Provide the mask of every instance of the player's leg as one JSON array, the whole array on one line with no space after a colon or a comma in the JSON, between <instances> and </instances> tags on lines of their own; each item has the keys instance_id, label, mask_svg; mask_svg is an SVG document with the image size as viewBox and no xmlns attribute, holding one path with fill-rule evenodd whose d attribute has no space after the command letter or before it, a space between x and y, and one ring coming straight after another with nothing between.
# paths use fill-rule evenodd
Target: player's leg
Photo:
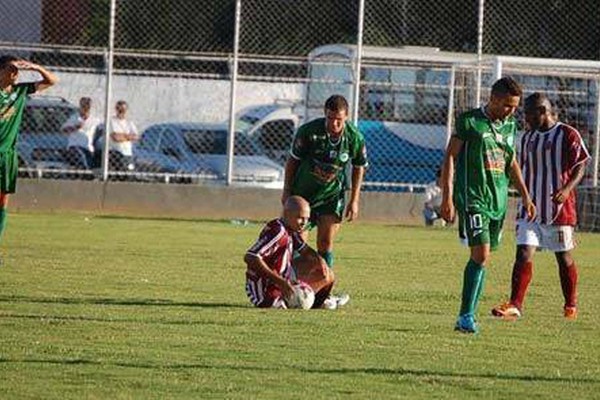
<instances>
[{"instance_id":1,"label":"player's leg","mask_svg":"<svg viewBox=\"0 0 600 400\"><path fill-rule=\"evenodd\" d=\"M577 319L577 293L578 271L577 267L571 255L571 251L566 251L564 252L556 252L555 254L559 269L559 274L564 300L564 316L569 319Z\"/></svg>"},{"instance_id":2,"label":"player's leg","mask_svg":"<svg viewBox=\"0 0 600 400\"><path fill-rule=\"evenodd\" d=\"M509 319L521 318L524 299L529 285L532 279L533 271L533 256L536 250L535 246L518 245L516 251L515 260L513 266L511 280L511 291L510 300L493 308L491 312L493 316Z\"/></svg>"},{"instance_id":3,"label":"player's leg","mask_svg":"<svg viewBox=\"0 0 600 400\"><path fill-rule=\"evenodd\" d=\"M332 269L328 267L323 259L309 256L301 256L293 260L296 278L309 284L315 293L315 300L312 308L321 308L330 296L332 290L335 282L335 277ZM327 308L337 308L337 300L335 306Z\"/></svg>"},{"instance_id":4,"label":"player's leg","mask_svg":"<svg viewBox=\"0 0 600 400\"><path fill-rule=\"evenodd\" d=\"M572 226L561 225L559 226L546 226L545 231L549 249L555 252L555 257L558 264L559 274L564 300L564 316L569 319L577 319L577 292L578 270L572 255L572 250L575 246L574 235L574 230Z\"/></svg>"},{"instance_id":5,"label":"player's leg","mask_svg":"<svg viewBox=\"0 0 600 400\"><path fill-rule=\"evenodd\" d=\"M463 284L459 317L456 324L455 329L463 332L472 333L476 333L478 328L475 322L475 315L485 280L486 271L485 266L489 259L490 255L490 220L484 214L475 214L459 213L459 225L462 230L461 237L465 237L470 248L470 258L465 267L463 275Z\"/></svg>"},{"instance_id":6,"label":"player's leg","mask_svg":"<svg viewBox=\"0 0 600 400\"><path fill-rule=\"evenodd\" d=\"M280 289L273 285L269 285L264 279L252 279L247 277L246 284L246 292L250 301L255 307L262 308L273 308L286 309L287 307Z\"/></svg>"},{"instance_id":7,"label":"player's leg","mask_svg":"<svg viewBox=\"0 0 600 400\"><path fill-rule=\"evenodd\" d=\"M0 241L6 228L7 218L7 211L8 207L9 195L8 193L0 192Z\"/></svg>"},{"instance_id":8,"label":"player's leg","mask_svg":"<svg viewBox=\"0 0 600 400\"><path fill-rule=\"evenodd\" d=\"M323 258L329 267L333 269L334 262L333 245L334 239L340 227L340 220L337 214L325 214L319 216L317 224L317 248L318 252Z\"/></svg>"}]
</instances>

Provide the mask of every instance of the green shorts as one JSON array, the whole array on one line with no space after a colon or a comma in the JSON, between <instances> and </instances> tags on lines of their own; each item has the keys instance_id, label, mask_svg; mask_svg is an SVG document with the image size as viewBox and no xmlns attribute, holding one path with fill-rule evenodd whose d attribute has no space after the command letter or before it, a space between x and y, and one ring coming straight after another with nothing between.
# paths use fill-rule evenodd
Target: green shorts
<instances>
[{"instance_id":1,"label":"green shorts","mask_svg":"<svg viewBox=\"0 0 600 400\"><path fill-rule=\"evenodd\" d=\"M17 152L14 150L7 150L6 152L0 153L0 192L5 193L15 193L16 189L17 176L18 170L18 161Z\"/></svg>"},{"instance_id":2,"label":"green shorts","mask_svg":"<svg viewBox=\"0 0 600 400\"><path fill-rule=\"evenodd\" d=\"M345 207L345 196L344 191L337 196L331 198L323 202L318 202L313 206L311 203L311 210L310 219L308 224L307 229L310 230L317 226L318 221L321 216L326 215L335 215L340 223L342 220Z\"/></svg>"},{"instance_id":3,"label":"green shorts","mask_svg":"<svg viewBox=\"0 0 600 400\"><path fill-rule=\"evenodd\" d=\"M458 212L459 226L459 235L462 240L467 240L468 246L471 247L485 244L489 244L491 250L496 250L500 243L502 237L502 233L504 217L500 219L491 219L486 215L482 213L466 213Z\"/></svg>"}]
</instances>

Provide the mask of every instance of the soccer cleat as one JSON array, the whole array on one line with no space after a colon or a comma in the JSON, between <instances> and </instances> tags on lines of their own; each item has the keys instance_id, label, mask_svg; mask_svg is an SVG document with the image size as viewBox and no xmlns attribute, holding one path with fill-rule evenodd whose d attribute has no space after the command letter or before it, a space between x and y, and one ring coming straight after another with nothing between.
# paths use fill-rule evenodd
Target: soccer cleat
<instances>
[{"instance_id":1,"label":"soccer cleat","mask_svg":"<svg viewBox=\"0 0 600 400\"><path fill-rule=\"evenodd\" d=\"M456 323L454 330L464 333L476 334L480 330L472 314L464 314L459 316Z\"/></svg>"},{"instance_id":2,"label":"soccer cleat","mask_svg":"<svg viewBox=\"0 0 600 400\"><path fill-rule=\"evenodd\" d=\"M578 311L576 306L565 306L564 309L564 317L569 320L575 320L577 319Z\"/></svg>"},{"instance_id":3,"label":"soccer cleat","mask_svg":"<svg viewBox=\"0 0 600 400\"><path fill-rule=\"evenodd\" d=\"M342 294L338 296L332 295L331 295L324 301L321 308L325 309L334 310L341 307L345 306L350 300L350 296L347 294Z\"/></svg>"},{"instance_id":4,"label":"soccer cleat","mask_svg":"<svg viewBox=\"0 0 600 400\"><path fill-rule=\"evenodd\" d=\"M337 304L337 308L342 307L348 304L350 300L350 296L348 294L344 293L341 294L337 296L333 296L336 300Z\"/></svg>"},{"instance_id":5,"label":"soccer cleat","mask_svg":"<svg viewBox=\"0 0 600 400\"><path fill-rule=\"evenodd\" d=\"M521 312L518 307L513 304L509 302L507 302L493 308L491 311L492 316L508 319L516 319L522 316Z\"/></svg>"}]
</instances>

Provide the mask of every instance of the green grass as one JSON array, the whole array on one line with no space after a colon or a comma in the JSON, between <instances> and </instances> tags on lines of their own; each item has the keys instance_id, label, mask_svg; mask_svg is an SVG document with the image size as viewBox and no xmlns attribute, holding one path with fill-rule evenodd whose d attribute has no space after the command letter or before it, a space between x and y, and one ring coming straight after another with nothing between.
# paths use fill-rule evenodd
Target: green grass
<instances>
[{"instance_id":1,"label":"green grass","mask_svg":"<svg viewBox=\"0 0 600 400\"><path fill-rule=\"evenodd\" d=\"M533 280L524 318L514 323L488 318L489 309L507 295L514 248L514 234L507 231L501 251L494 253L480 310L481 333L474 337L453 332L467 250L457 243L454 230L346 223L340 233L335 255L339 288L353 295L349 307L336 311L260 310L250 307L244 292L243 254L256 237L261 225L238 226L223 222L106 218L81 215L11 214L8 230L3 242L5 264L0 270L0 398L91 399L148 398L229 398L233 399L332 398L378 399L385 398L495 398L518 399L596 398L600 392L600 272L596 264L600 257L600 235L580 234L575 257L580 267L580 319L569 323L562 318L562 296L552 253L537 253Z\"/></svg>"}]
</instances>

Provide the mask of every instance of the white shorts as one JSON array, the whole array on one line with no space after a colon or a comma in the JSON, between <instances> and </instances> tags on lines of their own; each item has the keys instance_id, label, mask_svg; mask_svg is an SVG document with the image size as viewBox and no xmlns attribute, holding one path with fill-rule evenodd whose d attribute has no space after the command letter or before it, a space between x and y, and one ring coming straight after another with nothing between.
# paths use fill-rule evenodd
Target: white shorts
<instances>
[{"instance_id":1,"label":"white shorts","mask_svg":"<svg viewBox=\"0 0 600 400\"><path fill-rule=\"evenodd\" d=\"M527 245L549 250L553 252L563 252L571 250L575 247L574 232L574 227L569 225L548 225L535 222L531 222L523 220L518 220L516 224L516 239L517 245Z\"/></svg>"}]
</instances>

